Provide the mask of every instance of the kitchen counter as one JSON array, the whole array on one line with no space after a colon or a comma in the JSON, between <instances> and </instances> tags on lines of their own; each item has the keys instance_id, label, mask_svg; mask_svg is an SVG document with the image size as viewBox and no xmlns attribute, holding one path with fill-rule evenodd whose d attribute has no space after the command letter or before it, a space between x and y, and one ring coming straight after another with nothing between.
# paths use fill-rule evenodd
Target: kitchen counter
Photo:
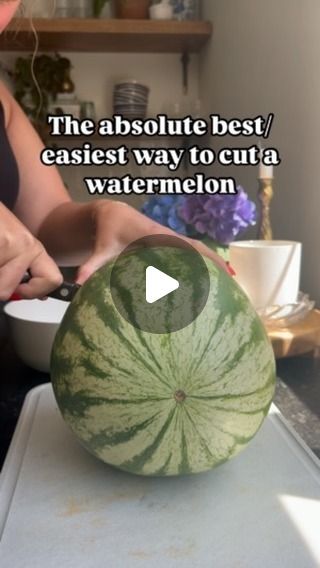
<instances>
[{"instance_id":1,"label":"kitchen counter","mask_svg":"<svg viewBox=\"0 0 320 568\"><path fill-rule=\"evenodd\" d=\"M276 395L274 401L284 416L295 429L301 437L317 456L320 457L320 358L310 355L294 357L279 360L277 364L278 381Z\"/></svg>"},{"instance_id":2,"label":"kitchen counter","mask_svg":"<svg viewBox=\"0 0 320 568\"><path fill-rule=\"evenodd\" d=\"M9 463L3 472L0 494L0 532L2 536L0 544L1 568L73 566L91 568L110 566L114 568L202 568L210 565L219 568L228 566L300 568L320 568L320 544L318 530L320 523L320 479L319 462L297 440L293 432L284 425L282 416L273 408L259 434L246 451L220 468L197 476L174 479L142 478L104 465L91 456L77 443L57 412L52 390L49 384L33 390L24 409L22 428L16 438Z\"/></svg>"},{"instance_id":3,"label":"kitchen counter","mask_svg":"<svg viewBox=\"0 0 320 568\"><path fill-rule=\"evenodd\" d=\"M317 456L320 457L320 359L316 358L311 356L294 357L278 361L278 381L275 399L274 401L284 416L300 435ZM50 380L49 375L37 372L25 366L18 360L8 339L4 337L0 341L0 467L1 467L11 440L21 409L25 396L29 390Z\"/></svg>"}]
</instances>

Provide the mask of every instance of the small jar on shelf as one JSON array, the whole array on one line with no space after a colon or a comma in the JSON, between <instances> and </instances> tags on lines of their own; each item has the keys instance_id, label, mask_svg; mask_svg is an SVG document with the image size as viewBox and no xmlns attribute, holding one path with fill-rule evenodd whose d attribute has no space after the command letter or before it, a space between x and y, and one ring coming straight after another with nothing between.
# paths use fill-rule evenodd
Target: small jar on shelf
<instances>
[{"instance_id":1,"label":"small jar on shelf","mask_svg":"<svg viewBox=\"0 0 320 568\"><path fill-rule=\"evenodd\" d=\"M26 0L24 4L24 8L26 17L41 18L50 18L53 14L53 9L51 0Z\"/></svg>"},{"instance_id":2,"label":"small jar on shelf","mask_svg":"<svg viewBox=\"0 0 320 568\"><path fill-rule=\"evenodd\" d=\"M93 13L93 9L92 0L56 0L55 17L60 18L88 18L92 17Z\"/></svg>"},{"instance_id":3,"label":"small jar on shelf","mask_svg":"<svg viewBox=\"0 0 320 568\"><path fill-rule=\"evenodd\" d=\"M74 93L59 93L54 101L52 101L47 112L51 115L71 115L75 119L80 120L81 116L81 104L77 98Z\"/></svg>"}]
</instances>

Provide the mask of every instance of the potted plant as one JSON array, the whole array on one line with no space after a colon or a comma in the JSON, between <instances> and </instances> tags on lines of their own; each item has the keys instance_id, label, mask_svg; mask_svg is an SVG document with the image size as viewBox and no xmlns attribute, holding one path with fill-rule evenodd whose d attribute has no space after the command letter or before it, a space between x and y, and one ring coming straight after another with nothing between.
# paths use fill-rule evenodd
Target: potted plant
<instances>
[{"instance_id":1,"label":"potted plant","mask_svg":"<svg viewBox=\"0 0 320 568\"><path fill-rule=\"evenodd\" d=\"M112 0L113 8L116 17L123 19L148 19L149 15L149 10L150 0ZM104 7L109 0L93 0L93 12L95 17L100 17Z\"/></svg>"},{"instance_id":2,"label":"potted plant","mask_svg":"<svg viewBox=\"0 0 320 568\"><path fill-rule=\"evenodd\" d=\"M62 57L57 53L53 55L43 54L37 56L32 65L32 56L22 57L17 57L13 70L7 70L8 74L13 82L14 90L14 96L26 113L42 137L45 135L46 120L50 103L56 100L58 93L65 92L73 92L74 85L70 78L71 63L69 59Z\"/></svg>"},{"instance_id":3,"label":"potted plant","mask_svg":"<svg viewBox=\"0 0 320 568\"><path fill-rule=\"evenodd\" d=\"M110 0L93 0L93 13L94 17L98 18L100 17L105 6Z\"/></svg>"},{"instance_id":4,"label":"potted plant","mask_svg":"<svg viewBox=\"0 0 320 568\"><path fill-rule=\"evenodd\" d=\"M147 19L149 16L149 10L150 0L114 0L115 14L117 18L126 19Z\"/></svg>"}]
</instances>

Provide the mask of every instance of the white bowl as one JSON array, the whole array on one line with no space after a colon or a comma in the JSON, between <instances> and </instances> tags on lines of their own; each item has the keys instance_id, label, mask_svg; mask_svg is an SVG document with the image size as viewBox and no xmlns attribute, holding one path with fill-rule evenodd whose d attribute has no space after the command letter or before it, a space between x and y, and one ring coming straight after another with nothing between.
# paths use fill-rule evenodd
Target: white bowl
<instances>
[{"instance_id":1,"label":"white bowl","mask_svg":"<svg viewBox=\"0 0 320 568\"><path fill-rule=\"evenodd\" d=\"M11 336L16 353L25 364L39 371L46 372L50 372L50 359L52 347L55 336L69 303L52 299L48 299L44 301L36 300L24 300L11 302L5 305L4 309L7 319Z\"/></svg>"}]
</instances>

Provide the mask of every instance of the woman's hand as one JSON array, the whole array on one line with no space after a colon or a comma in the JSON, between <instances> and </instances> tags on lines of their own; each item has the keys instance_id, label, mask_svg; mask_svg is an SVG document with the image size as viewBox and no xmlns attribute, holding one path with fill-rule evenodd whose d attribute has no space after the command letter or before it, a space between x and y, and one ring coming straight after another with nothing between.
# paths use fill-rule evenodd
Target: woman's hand
<instances>
[{"instance_id":1,"label":"woman's hand","mask_svg":"<svg viewBox=\"0 0 320 568\"><path fill-rule=\"evenodd\" d=\"M0 203L0 300L4 301L8 300L15 291L22 297L27 299L44 297L62 283L63 278L57 266L51 258L47 254L43 246L27 229L4 205ZM27 270L29 270L32 277L30 281L26 284L19 284Z\"/></svg>"},{"instance_id":2,"label":"woman's hand","mask_svg":"<svg viewBox=\"0 0 320 568\"><path fill-rule=\"evenodd\" d=\"M102 200L91 203L91 212L94 230L94 247L91 255L78 271L77 282L82 285L92 274L109 260L117 256L127 246L131 243L141 238L153 235L165 234L178 237L187 241L201 254L209 258L219 265L226 271L230 272L222 258L199 241L186 238L163 226L153 221L126 204L119 202Z\"/></svg>"}]
</instances>

